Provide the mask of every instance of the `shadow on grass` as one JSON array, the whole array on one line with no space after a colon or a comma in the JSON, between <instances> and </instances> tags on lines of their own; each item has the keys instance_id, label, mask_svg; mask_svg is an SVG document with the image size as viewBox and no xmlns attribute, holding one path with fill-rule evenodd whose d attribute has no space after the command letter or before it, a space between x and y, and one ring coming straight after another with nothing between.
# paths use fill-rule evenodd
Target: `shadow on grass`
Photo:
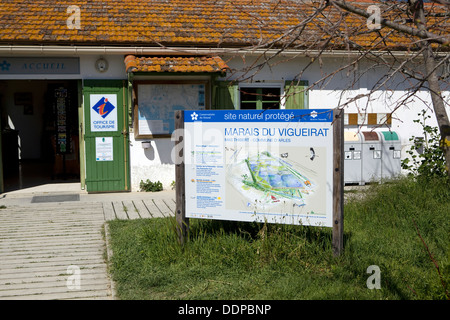
<instances>
[{"instance_id":1,"label":"shadow on grass","mask_svg":"<svg viewBox=\"0 0 450 320\"><path fill-rule=\"evenodd\" d=\"M300 241L317 247L317 249L327 250L331 250L332 246L332 228L311 226L278 224L251 222L228 221L200 219L190 219L189 234L188 241L194 241L200 237L204 237L205 235L213 237L227 235L236 235L250 242L260 241L268 239L277 240L295 241L296 242ZM344 231L343 242L344 240L344 249L351 238L351 232Z\"/></svg>"}]
</instances>

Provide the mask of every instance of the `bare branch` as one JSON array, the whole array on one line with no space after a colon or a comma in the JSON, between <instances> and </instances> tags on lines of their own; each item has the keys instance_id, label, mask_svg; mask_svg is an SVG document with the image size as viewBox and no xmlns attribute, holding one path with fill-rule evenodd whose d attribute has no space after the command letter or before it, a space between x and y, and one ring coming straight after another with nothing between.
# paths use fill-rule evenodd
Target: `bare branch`
<instances>
[{"instance_id":1,"label":"bare branch","mask_svg":"<svg viewBox=\"0 0 450 320\"><path fill-rule=\"evenodd\" d=\"M407 26L382 18L380 22L382 25L403 33L406 34L418 37L429 42L441 44L446 46L450 46L450 37L448 34L444 36L437 35L429 31ZM344 0L328 0L333 4L345 10L366 18L370 18L371 14L364 10L348 3Z\"/></svg>"}]
</instances>

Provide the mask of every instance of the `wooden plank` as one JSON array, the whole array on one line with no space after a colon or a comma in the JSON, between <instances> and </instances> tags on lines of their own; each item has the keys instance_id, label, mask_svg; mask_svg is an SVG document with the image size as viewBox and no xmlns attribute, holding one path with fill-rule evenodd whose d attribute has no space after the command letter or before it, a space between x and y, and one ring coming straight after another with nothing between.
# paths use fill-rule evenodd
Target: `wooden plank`
<instances>
[{"instance_id":1,"label":"wooden plank","mask_svg":"<svg viewBox=\"0 0 450 320\"><path fill-rule=\"evenodd\" d=\"M106 222L107 221L108 221L116 219L115 211L114 210L113 206L111 202L104 202L103 205L103 210Z\"/></svg>"},{"instance_id":2,"label":"wooden plank","mask_svg":"<svg viewBox=\"0 0 450 320\"><path fill-rule=\"evenodd\" d=\"M117 219L121 219L125 220L128 219L128 216L124 209L123 205L121 201L114 201L112 202Z\"/></svg>"},{"instance_id":3,"label":"wooden plank","mask_svg":"<svg viewBox=\"0 0 450 320\"><path fill-rule=\"evenodd\" d=\"M170 210L164 201L165 200L159 199L153 199L153 200L155 204L159 209L164 217L168 217L172 215L171 214Z\"/></svg>"},{"instance_id":4,"label":"wooden plank","mask_svg":"<svg viewBox=\"0 0 450 320\"><path fill-rule=\"evenodd\" d=\"M165 199L163 200L169 209L170 213L170 216L175 216L176 206L176 202L172 199Z\"/></svg>"},{"instance_id":5,"label":"wooden plank","mask_svg":"<svg viewBox=\"0 0 450 320\"><path fill-rule=\"evenodd\" d=\"M176 112L175 119L175 133L174 131L175 138L175 165L176 187L176 212L177 230L180 244L183 245L186 240L189 227L189 219L185 215L185 175L184 150L184 111L180 110Z\"/></svg>"},{"instance_id":6,"label":"wooden plank","mask_svg":"<svg viewBox=\"0 0 450 320\"><path fill-rule=\"evenodd\" d=\"M142 200L134 200L133 203L138 212L140 217L143 218L149 218L153 217L150 215L150 213L145 205Z\"/></svg>"},{"instance_id":7,"label":"wooden plank","mask_svg":"<svg viewBox=\"0 0 450 320\"><path fill-rule=\"evenodd\" d=\"M151 199L150 200L146 199L148 200L143 200L144 203L150 213L153 218L164 217L164 216L159 209Z\"/></svg>"},{"instance_id":8,"label":"wooden plank","mask_svg":"<svg viewBox=\"0 0 450 320\"><path fill-rule=\"evenodd\" d=\"M124 209L127 213L129 219L139 219L140 217L132 201L130 200L125 200L121 202L123 203Z\"/></svg>"},{"instance_id":9,"label":"wooden plank","mask_svg":"<svg viewBox=\"0 0 450 320\"><path fill-rule=\"evenodd\" d=\"M333 169L334 167L333 176L333 218L332 245L334 256L338 256L342 253L343 247L343 227L344 223L343 219L344 185L344 159L343 155L344 149L344 134L343 130L344 126L344 111L337 108L334 110L333 133Z\"/></svg>"}]
</instances>

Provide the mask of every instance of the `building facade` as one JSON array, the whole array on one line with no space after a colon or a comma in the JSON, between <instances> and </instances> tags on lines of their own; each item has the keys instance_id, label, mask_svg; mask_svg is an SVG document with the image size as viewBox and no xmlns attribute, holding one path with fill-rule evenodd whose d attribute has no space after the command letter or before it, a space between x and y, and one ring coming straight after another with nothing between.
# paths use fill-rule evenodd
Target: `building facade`
<instances>
[{"instance_id":1,"label":"building facade","mask_svg":"<svg viewBox=\"0 0 450 320\"><path fill-rule=\"evenodd\" d=\"M424 108L430 115L430 93L423 88L412 93L413 98L399 104L411 94L411 83L398 73L382 83L391 70L385 66L375 65L370 57L361 57L359 50L333 49L322 52L318 61L312 61L312 54L319 52L295 46L284 46L293 39L286 38L277 46L271 44L302 21L298 11L302 3L295 1L258 1L254 3L219 1L145 1L136 6L130 1L93 1L88 4L62 1L31 4L13 1L1 3L3 28L0 34L0 82L2 189L17 188L17 177L42 173L37 179L78 179L87 192L139 191L140 180L161 181L165 189L170 189L175 177L173 154L174 111L178 110L199 109L272 109L345 108L345 131L395 131L401 140L401 158L406 158L411 136L423 136L422 129L415 121ZM393 38L386 59L395 51L396 60L408 59L408 46ZM449 101L449 87L443 82L443 96ZM357 39L363 45L370 40L367 36ZM260 46L263 38L267 45Z\"/></svg>"}]
</instances>

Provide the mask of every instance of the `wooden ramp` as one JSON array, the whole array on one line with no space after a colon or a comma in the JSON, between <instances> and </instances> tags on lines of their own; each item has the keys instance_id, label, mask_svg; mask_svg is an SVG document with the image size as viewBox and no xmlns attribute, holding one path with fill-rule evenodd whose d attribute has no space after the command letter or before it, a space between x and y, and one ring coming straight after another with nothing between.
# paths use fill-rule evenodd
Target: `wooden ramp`
<instances>
[{"instance_id":1,"label":"wooden ramp","mask_svg":"<svg viewBox=\"0 0 450 320\"><path fill-rule=\"evenodd\" d=\"M113 298L112 284L108 276L107 265L105 259L104 222L103 205L98 203L66 202L64 203L38 203L16 206L8 206L0 210L0 300L11 300L15 299L26 300L75 299L109 299Z\"/></svg>"},{"instance_id":2,"label":"wooden ramp","mask_svg":"<svg viewBox=\"0 0 450 320\"><path fill-rule=\"evenodd\" d=\"M175 201L170 198L165 199L148 199L108 201L103 202L103 208L106 221L117 219L128 219L151 218L157 218L174 216L175 208Z\"/></svg>"}]
</instances>

